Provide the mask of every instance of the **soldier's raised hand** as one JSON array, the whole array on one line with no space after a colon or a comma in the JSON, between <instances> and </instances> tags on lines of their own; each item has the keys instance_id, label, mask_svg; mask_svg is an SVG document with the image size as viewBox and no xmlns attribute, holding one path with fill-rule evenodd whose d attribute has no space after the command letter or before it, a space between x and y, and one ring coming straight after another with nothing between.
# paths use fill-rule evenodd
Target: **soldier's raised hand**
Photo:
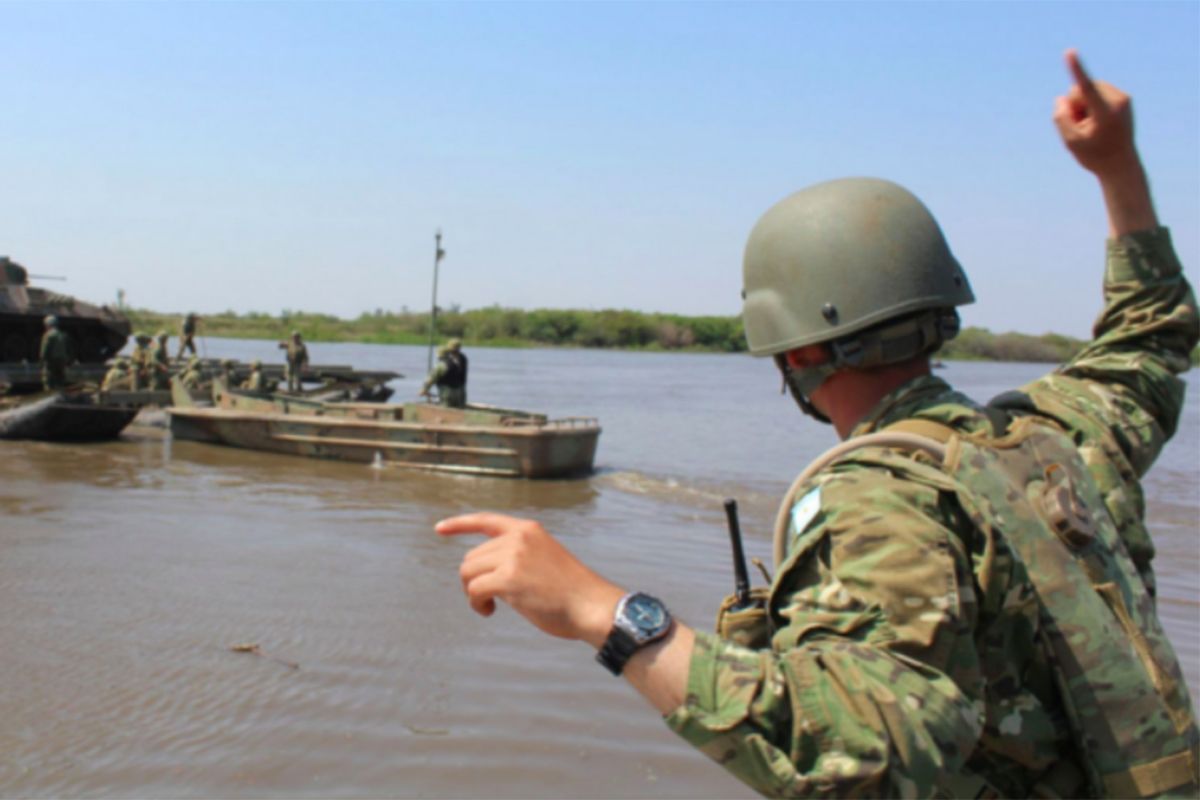
<instances>
[{"instance_id":1,"label":"soldier's raised hand","mask_svg":"<svg viewBox=\"0 0 1200 800\"><path fill-rule=\"evenodd\" d=\"M1134 142L1132 105L1129 95L1109 83L1092 79L1085 70L1076 51L1072 49L1066 52L1066 62L1075 82L1066 95L1056 98L1053 118L1065 145L1084 168L1098 175L1123 168L1137 158Z\"/></svg>"}]
</instances>

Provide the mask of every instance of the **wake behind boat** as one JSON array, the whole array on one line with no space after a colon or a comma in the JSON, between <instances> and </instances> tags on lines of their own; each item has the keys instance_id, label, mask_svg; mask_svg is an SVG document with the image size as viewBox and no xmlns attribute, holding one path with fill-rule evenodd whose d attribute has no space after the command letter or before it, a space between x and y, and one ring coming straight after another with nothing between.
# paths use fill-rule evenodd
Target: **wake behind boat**
<instances>
[{"instance_id":1,"label":"wake behind boat","mask_svg":"<svg viewBox=\"0 0 1200 800\"><path fill-rule=\"evenodd\" d=\"M322 402L285 394L255 394L233 390L220 380L213 382L213 407L198 407L186 391L174 391L174 405L168 409L172 434L177 439L207 442L280 453L458 473L529 478L562 478L591 473L600 430L597 419L579 417L551 420L543 414L479 405L459 409L424 403L391 404Z\"/></svg>"}]
</instances>

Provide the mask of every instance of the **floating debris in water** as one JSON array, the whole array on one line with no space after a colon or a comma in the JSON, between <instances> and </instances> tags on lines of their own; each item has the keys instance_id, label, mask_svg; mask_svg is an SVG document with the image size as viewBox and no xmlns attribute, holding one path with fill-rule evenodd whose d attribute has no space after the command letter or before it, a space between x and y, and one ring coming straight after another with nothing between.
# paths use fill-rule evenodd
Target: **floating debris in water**
<instances>
[{"instance_id":1,"label":"floating debris in water","mask_svg":"<svg viewBox=\"0 0 1200 800\"><path fill-rule=\"evenodd\" d=\"M268 654L264 652L258 643L239 643L228 646L231 652L244 653L260 656L285 666L291 669L299 669L299 664L282 659Z\"/></svg>"}]
</instances>

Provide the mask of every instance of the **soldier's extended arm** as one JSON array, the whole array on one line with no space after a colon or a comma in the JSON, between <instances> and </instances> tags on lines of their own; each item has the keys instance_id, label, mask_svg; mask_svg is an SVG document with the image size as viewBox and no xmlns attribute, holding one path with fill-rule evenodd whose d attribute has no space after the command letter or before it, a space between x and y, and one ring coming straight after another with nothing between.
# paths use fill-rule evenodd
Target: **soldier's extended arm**
<instances>
[{"instance_id":1,"label":"soldier's extended arm","mask_svg":"<svg viewBox=\"0 0 1200 800\"><path fill-rule=\"evenodd\" d=\"M420 396L427 396L434 384L438 382L444 375L447 369L444 363L439 361L433 368L425 380L419 393Z\"/></svg>"},{"instance_id":2,"label":"soldier's extended arm","mask_svg":"<svg viewBox=\"0 0 1200 800\"><path fill-rule=\"evenodd\" d=\"M1134 141L1132 107L1128 96L1109 84L1090 79L1072 50L1066 59L1075 82L1067 96L1058 99L1054 118L1066 146L1083 167L1097 176L1106 203L1110 230L1104 286L1105 308L1095 324L1093 342L1055 374L1025 388L1040 406L1060 401L1066 405L1054 414L1094 444L1105 438L1119 447L1137 475L1145 474L1175 429L1183 403L1184 383L1176 376L1189 368L1189 357L1200 336L1200 319L1192 290L1183 276L1167 230L1158 226L1149 187Z\"/></svg>"},{"instance_id":3,"label":"soldier's extended arm","mask_svg":"<svg viewBox=\"0 0 1200 800\"><path fill-rule=\"evenodd\" d=\"M665 718L672 729L750 786L768 796L929 796L943 774L958 771L977 743L983 724L979 695L982 678L971 631L976 608L970 587L970 562L960 540L939 522L937 491L895 481L867 499L859 497L850 481L848 511L808 530L780 581L784 627L775 633L772 650L749 650L677 623L669 639L639 651L627 665L624 676ZM536 523L482 513L441 522L439 534L484 533L490 538L464 558L460 576L473 608L486 616L501 599L547 633L600 646L611 625L613 608L623 592L576 561ZM889 543L865 548L866 541Z\"/></svg>"}]
</instances>

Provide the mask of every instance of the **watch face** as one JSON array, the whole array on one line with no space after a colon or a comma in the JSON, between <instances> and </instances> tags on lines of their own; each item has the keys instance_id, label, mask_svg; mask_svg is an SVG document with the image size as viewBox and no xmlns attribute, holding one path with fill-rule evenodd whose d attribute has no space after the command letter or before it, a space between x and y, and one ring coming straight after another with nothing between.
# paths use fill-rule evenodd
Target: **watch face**
<instances>
[{"instance_id":1,"label":"watch face","mask_svg":"<svg viewBox=\"0 0 1200 800\"><path fill-rule=\"evenodd\" d=\"M651 636L661 631L668 622L669 617L665 606L658 600L648 595L639 593L631 596L625 606L623 617L643 636Z\"/></svg>"}]
</instances>

